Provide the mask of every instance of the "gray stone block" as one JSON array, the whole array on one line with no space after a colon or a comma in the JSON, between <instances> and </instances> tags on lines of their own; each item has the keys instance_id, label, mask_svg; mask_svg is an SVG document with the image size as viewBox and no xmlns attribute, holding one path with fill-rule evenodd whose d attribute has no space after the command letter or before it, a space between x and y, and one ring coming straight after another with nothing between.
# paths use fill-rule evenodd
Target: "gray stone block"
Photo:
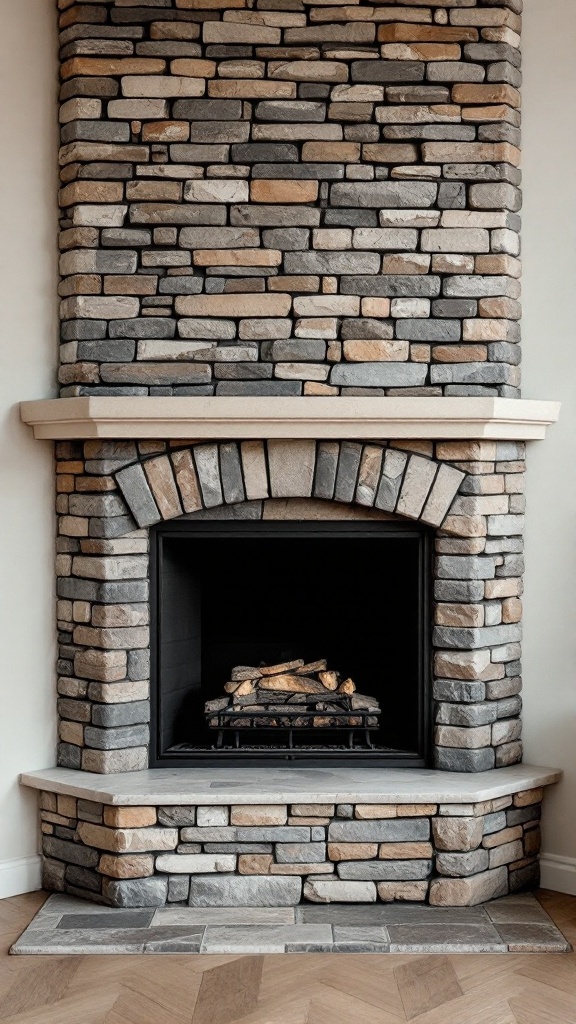
<instances>
[{"instance_id":1,"label":"gray stone block","mask_svg":"<svg viewBox=\"0 0 576 1024\"><path fill-rule=\"evenodd\" d=\"M103 228L101 234L101 241L103 246L112 247L123 247L127 246L138 247L149 246L152 242L152 235L150 231L145 229L138 229L126 227L120 228ZM103 165L106 172L103 176L108 177L110 164Z\"/></svg>"},{"instance_id":2,"label":"gray stone block","mask_svg":"<svg viewBox=\"0 0 576 1024\"><path fill-rule=\"evenodd\" d=\"M77 769L81 769L82 748L66 743L58 743L58 750L57 763L59 767Z\"/></svg>"},{"instance_id":3,"label":"gray stone block","mask_svg":"<svg viewBox=\"0 0 576 1024\"><path fill-rule=\"evenodd\" d=\"M435 183L423 182L362 182L355 183L336 183L331 188L331 204L337 207L345 207L354 206L380 209L387 208L430 208L436 200L438 192L438 187ZM385 64L390 62L381 62Z\"/></svg>"},{"instance_id":4,"label":"gray stone block","mask_svg":"<svg viewBox=\"0 0 576 1024\"><path fill-rule=\"evenodd\" d=\"M483 82L485 78L485 69L481 63L475 64L466 62L446 61L432 62L427 63L427 77L430 82L477 83Z\"/></svg>"},{"instance_id":5,"label":"gray stone block","mask_svg":"<svg viewBox=\"0 0 576 1024\"><path fill-rule=\"evenodd\" d=\"M441 555L436 558L436 574L440 579L457 580L480 580L493 579L495 575L495 561L494 557L456 556Z\"/></svg>"},{"instance_id":6,"label":"gray stone block","mask_svg":"<svg viewBox=\"0 0 576 1024\"><path fill-rule=\"evenodd\" d=\"M64 341L79 340L92 340L105 339L108 325L106 321L94 320L69 320L61 324L61 339Z\"/></svg>"},{"instance_id":7,"label":"gray stone block","mask_svg":"<svg viewBox=\"0 0 576 1024\"><path fill-rule=\"evenodd\" d=\"M335 500L347 503L353 502L362 452L362 444L344 441L341 446L335 485Z\"/></svg>"},{"instance_id":8,"label":"gray stone block","mask_svg":"<svg viewBox=\"0 0 576 1024\"><path fill-rule=\"evenodd\" d=\"M341 819L353 819L354 815L354 806L351 804L338 804L336 808L336 816Z\"/></svg>"},{"instance_id":9,"label":"gray stone block","mask_svg":"<svg viewBox=\"0 0 576 1024\"><path fill-rule=\"evenodd\" d=\"M378 223L378 218L376 210L355 208L348 209L344 208L329 208L325 211L324 218L324 223L326 227L342 226L357 227L376 227Z\"/></svg>"},{"instance_id":10,"label":"gray stone block","mask_svg":"<svg viewBox=\"0 0 576 1024\"><path fill-rule=\"evenodd\" d=\"M52 836L43 836L42 846L44 855L50 858L83 867L92 868L96 867L100 859L100 855L98 851L90 847L84 846L79 843L66 841Z\"/></svg>"},{"instance_id":11,"label":"gray stone block","mask_svg":"<svg viewBox=\"0 0 576 1024\"><path fill-rule=\"evenodd\" d=\"M423 880L429 877L432 871L432 860L415 860L365 861L342 862L338 864L338 876L344 880L395 881Z\"/></svg>"},{"instance_id":12,"label":"gray stone block","mask_svg":"<svg viewBox=\"0 0 576 1024\"><path fill-rule=\"evenodd\" d=\"M147 317L125 320L118 320L109 322L109 333L111 338L160 339L167 339L175 337L176 327L176 321L170 318L156 317Z\"/></svg>"},{"instance_id":13,"label":"gray stone block","mask_svg":"<svg viewBox=\"0 0 576 1024\"><path fill-rule=\"evenodd\" d=\"M495 754L493 748L486 748L475 750L448 748L436 748L434 762L437 769L445 771L474 773L490 770L495 767Z\"/></svg>"},{"instance_id":14,"label":"gray stone block","mask_svg":"<svg viewBox=\"0 0 576 1024\"><path fill-rule=\"evenodd\" d=\"M108 728L145 723L150 721L150 701L139 701L119 704L96 704L92 706L92 725Z\"/></svg>"},{"instance_id":15,"label":"gray stone block","mask_svg":"<svg viewBox=\"0 0 576 1024\"><path fill-rule=\"evenodd\" d=\"M466 187L463 183L457 182L444 182L439 185L438 202L440 209L466 209Z\"/></svg>"},{"instance_id":16,"label":"gray stone block","mask_svg":"<svg viewBox=\"0 0 576 1024\"><path fill-rule=\"evenodd\" d=\"M310 843L277 843L275 849L275 854L277 863L291 864L300 863L304 864L311 863L323 863L326 859L326 844L323 842L312 842Z\"/></svg>"},{"instance_id":17,"label":"gray stone block","mask_svg":"<svg viewBox=\"0 0 576 1024\"><path fill-rule=\"evenodd\" d=\"M484 583L480 580L449 580L441 579L435 581L434 588L434 595L436 600L446 602L455 602L474 603L483 600L484 594ZM468 481L477 478L470 477L465 479L462 485L462 490Z\"/></svg>"},{"instance_id":18,"label":"gray stone block","mask_svg":"<svg viewBox=\"0 0 576 1024\"><path fill-rule=\"evenodd\" d=\"M105 879L103 885L103 895L109 904L116 907L157 907L162 906L167 902L168 894L168 877L155 876L144 879L133 879L123 880Z\"/></svg>"},{"instance_id":19,"label":"gray stone block","mask_svg":"<svg viewBox=\"0 0 576 1024\"><path fill-rule=\"evenodd\" d=\"M542 811L542 807L540 803L536 803L525 808L512 808L507 810L506 815L508 827L512 827L530 822L535 822L540 820Z\"/></svg>"},{"instance_id":20,"label":"gray stone block","mask_svg":"<svg viewBox=\"0 0 576 1024\"><path fill-rule=\"evenodd\" d=\"M435 627L433 633L433 644L439 648L474 649L518 642L522 637L522 627L520 623L515 623L497 626L472 628L442 627Z\"/></svg>"},{"instance_id":21,"label":"gray stone block","mask_svg":"<svg viewBox=\"0 0 576 1024\"><path fill-rule=\"evenodd\" d=\"M173 105L173 115L175 119L182 119L192 121L231 121L240 120L242 113L242 101L234 99L229 100L197 98L176 100Z\"/></svg>"},{"instance_id":22,"label":"gray stone block","mask_svg":"<svg viewBox=\"0 0 576 1024\"><path fill-rule=\"evenodd\" d=\"M90 893L100 893L102 886L102 876L91 870L86 868L74 865L68 865L65 870L65 881L67 886L72 886L86 890Z\"/></svg>"},{"instance_id":23,"label":"gray stone block","mask_svg":"<svg viewBox=\"0 0 576 1024\"><path fill-rule=\"evenodd\" d=\"M437 706L436 715L436 723L445 724L463 727L475 727L495 722L497 718L497 708L493 701L479 704L467 704L463 706L458 704L442 703Z\"/></svg>"},{"instance_id":24,"label":"gray stone block","mask_svg":"<svg viewBox=\"0 0 576 1024\"><path fill-rule=\"evenodd\" d=\"M336 475L338 463L340 447L337 442L332 442L326 441L318 443L317 450L316 469L314 487L314 497L332 501L334 494Z\"/></svg>"},{"instance_id":25,"label":"gray stone block","mask_svg":"<svg viewBox=\"0 0 576 1024\"><path fill-rule=\"evenodd\" d=\"M382 362L372 363L338 364L331 370L330 383L337 385L351 386L402 387L422 386L425 382L427 374L427 364Z\"/></svg>"},{"instance_id":26,"label":"gray stone block","mask_svg":"<svg viewBox=\"0 0 576 1024\"><path fill-rule=\"evenodd\" d=\"M324 180L338 180L344 178L344 164L301 162L300 163L278 164L255 164L252 169L252 179L280 179L289 180L293 179Z\"/></svg>"},{"instance_id":27,"label":"gray stone block","mask_svg":"<svg viewBox=\"0 0 576 1024\"><path fill-rule=\"evenodd\" d=\"M208 875L206 876L194 876L191 880L189 905L193 907L279 907L294 906L299 903L302 890L302 878L278 876L270 877L262 876Z\"/></svg>"},{"instance_id":28,"label":"gray stone block","mask_svg":"<svg viewBox=\"0 0 576 1024\"><path fill-rule=\"evenodd\" d=\"M431 319L406 319L398 319L396 326L396 336L400 339L415 341L450 342L459 341L461 337L461 325L459 320Z\"/></svg>"},{"instance_id":29,"label":"gray stone block","mask_svg":"<svg viewBox=\"0 0 576 1024\"><path fill-rule=\"evenodd\" d=\"M389 340L393 338L393 327L391 322L362 317L348 319L343 321L341 331L341 335L342 339L347 340L362 339L363 340L382 339Z\"/></svg>"},{"instance_id":30,"label":"gray stone block","mask_svg":"<svg viewBox=\"0 0 576 1024\"><path fill-rule=\"evenodd\" d=\"M127 673L128 679L135 681L148 680L150 673L150 652L147 648L140 650L132 650L128 651L128 660Z\"/></svg>"},{"instance_id":31,"label":"gray stone block","mask_svg":"<svg viewBox=\"0 0 576 1024\"><path fill-rule=\"evenodd\" d=\"M419 82L424 80L426 65L419 61L381 60L352 61L351 68L351 78L354 83L370 83Z\"/></svg>"},{"instance_id":32,"label":"gray stone block","mask_svg":"<svg viewBox=\"0 0 576 1024\"><path fill-rule=\"evenodd\" d=\"M263 357L278 362L323 362L326 355L326 342L322 339L289 339L287 340L276 340L272 342L263 344L262 349Z\"/></svg>"},{"instance_id":33,"label":"gray stone block","mask_svg":"<svg viewBox=\"0 0 576 1024\"><path fill-rule=\"evenodd\" d=\"M309 243L309 237L310 233L307 228L294 227L296 228L273 228L262 231L262 242L265 247L287 251L299 251L307 248Z\"/></svg>"},{"instance_id":34,"label":"gray stone block","mask_svg":"<svg viewBox=\"0 0 576 1024\"><path fill-rule=\"evenodd\" d=\"M190 881L189 877L182 875L174 875L168 877L168 887L167 902L172 903L187 902L189 895Z\"/></svg>"},{"instance_id":35,"label":"gray stone block","mask_svg":"<svg viewBox=\"0 0 576 1024\"><path fill-rule=\"evenodd\" d=\"M441 282L440 277L433 275L382 275L373 277L349 276L341 277L341 294L366 295L381 297L421 297L436 298L440 295Z\"/></svg>"},{"instance_id":36,"label":"gray stone block","mask_svg":"<svg viewBox=\"0 0 576 1024\"><path fill-rule=\"evenodd\" d=\"M87 747L100 750L115 750L136 747L145 746L149 743L150 733L148 725L135 725L115 728L98 728L91 726L87 726L84 731L85 742Z\"/></svg>"},{"instance_id":37,"label":"gray stone block","mask_svg":"<svg viewBox=\"0 0 576 1024\"><path fill-rule=\"evenodd\" d=\"M470 299L437 299L432 304L432 313L434 317L459 318L472 318L477 316L478 308L478 304L476 300Z\"/></svg>"},{"instance_id":38,"label":"gray stone block","mask_svg":"<svg viewBox=\"0 0 576 1024\"><path fill-rule=\"evenodd\" d=\"M464 46L464 52L466 59L472 61L495 62L506 61L518 69L521 64L521 55L518 49L506 43L469 43Z\"/></svg>"},{"instance_id":39,"label":"gray stone block","mask_svg":"<svg viewBox=\"0 0 576 1024\"><path fill-rule=\"evenodd\" d=\"M222 488L226 505L244 501L245 495L240 458L238 447L234 442L220 445L220 459Z\"/></svg>"},{"instance_id":40,"label":"gray stone block","mask_svg":"<svg viewBox=\"0 0 576 1024\"><path fill-rule=\"evenodd\" d=\"M271 827L257 826L240 826L236 829L238 841L267 842L294 843L309 843L311 838L310 833L310 827L284 826Z\"/></svg>"},{"instance_id":41,"label":"gray stone block","mask_svg":"<svg viewBox=\"0 0 576 1024\"><path fill-rule=\"evenodd\" d=\"M269 854L273 853L273 844L269 843L247 843L205 843L203 846L204 852L208 854L212 853L235 854Z\"/></svg>"},{"instance_id":42,"label":"gray stone block","mask_svg":"<svg viewBox=\"0 0 576 1024\"><path fill-rule=\"evenodd\" d=\"M182 841L195 843L198 842L215 842L219 843L226 842L235 842L238 838L238 828L231 826L204 826L202 827L183 827L181 835ZM167 808L162 808L162 812L166 817ZM182 811L187 809L180 808L177 810Z\"/></svg>"},{"instance_id":43,"label":"gray stone block","mask_svg":"<svg viewBox=\"0 0 576 1024\"><path fill-rule=\"evenodd\" d=\"M236 144L231 147L231 158L233 163L244 164L286 162L298 162L299 158L298 149L295 144L271 143L249 143L245 144Z\"/></svg>"},{"instance_id":44,"label":"gray stone block","mask_svg":"<svg viewBox=\"0 0 576 1024\"><path fill-rule=\"evenodd\" d=\"M159 823L170 827L193 826L196 820L196 808L193 806L163 806L158 809L158 819Z\"/></svg>"},{"instance_id":45,"label":"gray stone block","mask_svg":"<svg viewBox=\"0 0 576 1024\"><path fill-rule=\"evenodd\" d=\"M436 868L439 874L454 877L465 877L477 874L488 869L489 861L489 854L487 850L478 849L470 852L453 853L447 852L438 853L436 857Z\"/></svg>"},{"instance_id":46,"label":"gray stone block","mask_svg":"<svg viewBox=\"0 0 576 1024\"><path fill-rule=\"evenodd\" d=\"M507 827L506 811L498 811L485 816L484 820L483 833L485 835L490 835L500 831Z\"/></svg>"},{"instance_id":47,"label":"gray stone block","mask_svg":"<svg viewBox=\"0 0 576 1024\"><path fill-rule=\"evenodd\" d=\"M378 842L408 842L428 840L430 836L430 823L428 818L401 819L370 820L360 821L335 821L330 824L328 832L329 842L369 843Z\"/></svg>"},{"instance_id":48,"label":"gray stone block","mask_svg":"<svg viewBox=\"0 0 576 1024\"><path fill-rule=\"evenodd\" d=\"M301 252L287 253L284 259L286 273L291 274L326 275L355 274L362 274L374 275L379 273L381 261L378 253L368 252L315 252Z\"/></svg>"},{"instance_id":49,"label":"gray stone block","mask_svg":"<svg viewBox=\"0 0 576 1024\"><path fill-rule=\"evenodd\" d=\"M507 61L491 63L487 69L487 81L508 84L516 88L520 88L522 84L522 72Z\"/></svg>"},{"instance_id":50,"label":"gray stone block","mask_svg":"<svg viewBox=\"0 0 576 1024\"><path fill-rule=\"evenodd\" d=\"M310 101L298 101L266 100L257 104L255 110L256 117L261 121L288 123L292 122L297 123L322 122L326 119L326 105L320 102Z\"/></svg>"}]
</instances>

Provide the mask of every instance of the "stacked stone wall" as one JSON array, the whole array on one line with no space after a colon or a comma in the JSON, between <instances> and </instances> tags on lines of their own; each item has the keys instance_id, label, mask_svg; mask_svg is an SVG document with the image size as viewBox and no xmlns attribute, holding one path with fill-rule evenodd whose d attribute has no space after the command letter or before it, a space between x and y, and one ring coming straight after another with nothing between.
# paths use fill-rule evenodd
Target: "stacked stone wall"
<instances>
[{"instance_id":1,"label":"stacked stone wall","mask_svg":"<svg viewBox=\"0 0 576 1024\"><path fill-rule=\"evenodd\" d=\"M538 884L539 825L543 792L540 788L475 804L338 804L247 805L227 806L111 806L45 792L40 799L44 862L44 887L116 906L159 906L168 903L186 903L192 906L288 906L308 901L317 903L417 901L439 906L473 905Z\"/></svg>"},{"instance_id":2,"label":"stacked stone wall","mask_svg":"<svg viewBox=\"0 0 576 1024\"><path fill-rule=\"evenodd\" d=\"M59 0L61 59L61 395L519 395L520 36L522 0L416 0L328 5L310 0L147 0L140 5L122 0Z\"/></svg>"},{"instance_id":3,"label":"stacked stone wall","mask_svg":"<svg viewBox=\"0 0 576 1024\"><path fill-rule=\"evenodd\" d=\"M521 761L521 625L524 444L512 442L391 442L386 445L367 442L251 441L191 445L185 442L86 441L57 444L58 578L60 765L103 773L147 769L149 761L150 678L149 527L182 516L192 519L318 519L395 516L422 522L435 531L433 629L434 765L440 769L472 772L510 765Z\"/></svg>"}]
</instances>

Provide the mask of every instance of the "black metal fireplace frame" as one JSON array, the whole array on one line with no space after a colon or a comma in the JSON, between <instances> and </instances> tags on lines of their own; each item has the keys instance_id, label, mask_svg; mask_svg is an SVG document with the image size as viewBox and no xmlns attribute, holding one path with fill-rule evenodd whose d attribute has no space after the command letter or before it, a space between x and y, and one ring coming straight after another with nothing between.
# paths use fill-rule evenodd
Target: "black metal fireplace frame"
<instances>
[{"instance_id":1,"label":"black metal fireplace frame","mask_svg":"<svg viewBox=\"0 0 576 1024\"><path fill-rule=\"evenodd\" d=\"M271 765L292 764L302 767L313 765L369 767L420 768L430 766L432 746L432 567L433 531L420 524L409 524L397 521L229 521L205 520L197 522L179 519L150 528L150 627L151 721L150 768L240 766L251 767ZM162 704L160 698L160 624L159 620L160 572L163 542L176 536L201 540L207 536L237 539L241 537L259 538L264 534L278 537L294 535L302 537L360 537L393 535L397 537L415 539L419 542L418 553L418 649L419 753L414 755L396 752L360 750L309 752L280 750L270 751L200 750L184 755L162 750Z\"/></svg>"}]
</instances>

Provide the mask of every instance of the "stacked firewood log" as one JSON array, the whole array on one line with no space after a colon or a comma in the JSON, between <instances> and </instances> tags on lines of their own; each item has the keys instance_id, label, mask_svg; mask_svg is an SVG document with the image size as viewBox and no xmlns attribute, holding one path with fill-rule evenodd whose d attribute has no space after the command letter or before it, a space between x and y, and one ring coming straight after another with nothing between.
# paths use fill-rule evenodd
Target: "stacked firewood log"
<instances>
[{"instance_id":1,"label":"stacked firewood log","mask_svg":"<svg viewBox=\"0 0 576 1024\"><path fill-rule=\"evenodd\" d=\"M301 659L268 666L237 666L232 669L230 681L225 684L224 690L229 696L208 701L205 706L206 719L211 727L234 727L333 728L373 727L378 725L379 703L375 698L357 693L354 681L350 678L342 679L340 673L328 669L326 659L307 663Z\"/></svg>"}]
</instances>

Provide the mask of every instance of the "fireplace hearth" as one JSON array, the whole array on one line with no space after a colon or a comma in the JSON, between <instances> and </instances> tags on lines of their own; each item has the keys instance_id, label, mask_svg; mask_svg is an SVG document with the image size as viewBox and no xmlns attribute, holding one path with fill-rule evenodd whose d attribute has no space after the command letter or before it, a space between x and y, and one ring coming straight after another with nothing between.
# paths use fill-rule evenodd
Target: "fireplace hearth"
<instances>
[{"instance_id":1,"label":"fireplace hearth","mask_svg":"<svg viewBox=\"0 0 576 1024\"><path fill-rule=\"evenodd\" d=\"M158 764L230 759L253 760L302 759L381 759L392 765L426 766L429 747L429 541L427 528L393 521L330 523L326 522L238 523L176 521L153 529L152 622L153 729ZM328 657L315 661L319 648Z\"/></svg>"}]
</instances>

